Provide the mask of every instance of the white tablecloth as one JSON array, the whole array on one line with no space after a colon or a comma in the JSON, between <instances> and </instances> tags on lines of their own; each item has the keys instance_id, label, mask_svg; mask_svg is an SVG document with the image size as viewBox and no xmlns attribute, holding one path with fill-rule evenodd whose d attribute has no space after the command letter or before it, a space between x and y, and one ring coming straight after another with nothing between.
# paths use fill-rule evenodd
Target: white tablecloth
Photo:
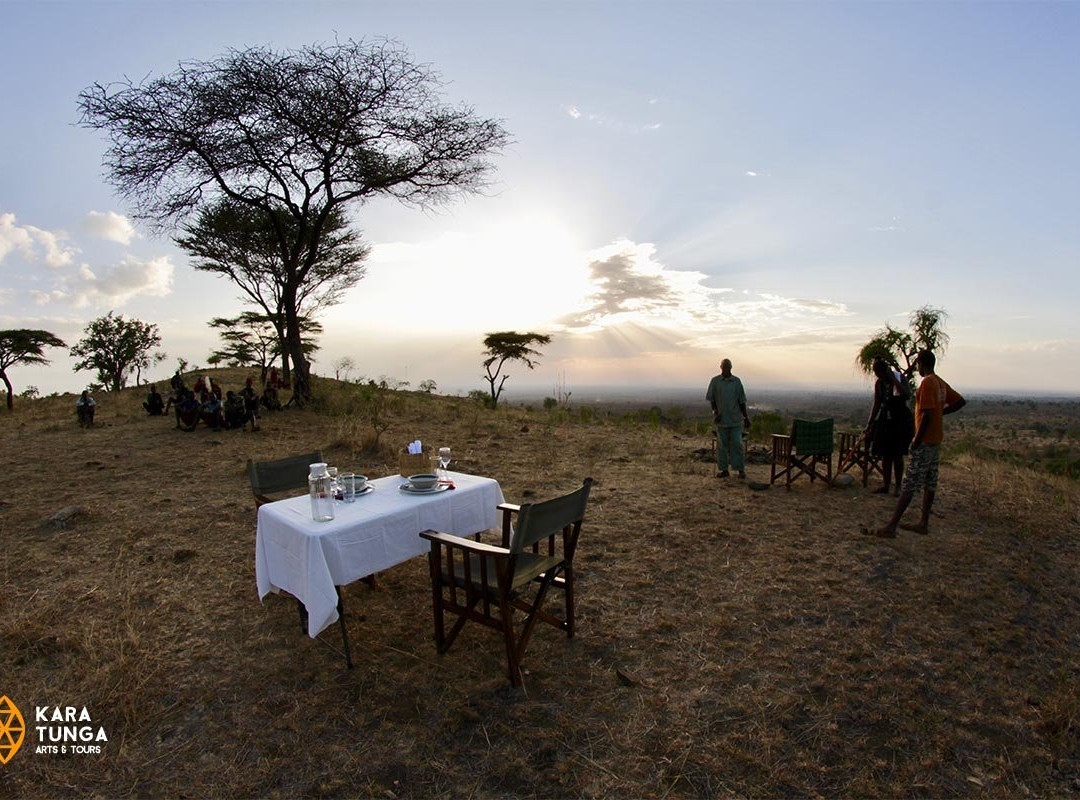
<instances>
[{"instance_id":1,"label":"white tablecloth","mask_svg":"<svg viewBox=\"0 0 1080 800\"><path fill-rule=\"evenodd\" d=\"M259 508L256 541L256 578L260 600L270 592L285 591L299 599L308 611L308 634L314 637L338 618L336 588L430 551L430 544L418 535L421 530L431 529L465 536L496 527L496 506L504 500L500 485L493 479L450 472L456 488L430 495L409 495L398 489L405 479L395 476L373 480L374 490L350 503L335 502L335 520L320 522L312 521L310 498L306 495L263 505Z\"/></svg>"}]
</instances>

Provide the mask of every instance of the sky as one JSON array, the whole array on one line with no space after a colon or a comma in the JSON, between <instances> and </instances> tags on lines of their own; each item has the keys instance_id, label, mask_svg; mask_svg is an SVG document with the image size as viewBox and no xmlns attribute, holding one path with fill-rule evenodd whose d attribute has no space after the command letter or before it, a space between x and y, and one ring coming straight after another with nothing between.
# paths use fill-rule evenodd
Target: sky
<instances>
[{"instance_id":1,"label":"sky","mask_svg":"<svg viewBox=\"0 0 1080 800\"><path fill-rule=\"evenodd\" d=\"M731 3L670 0L546 2L316 2L0 1L0 329L41 327L74 345L88 322L111 311L158 325L167 359L157 377L170 375L179 358L202 366L217 341L207 321L244 310L238 290L223 279L195 271L167 235L155 234L114 191L103 175L104 135L78 125L77 94L92 83L153 78L233 49L266 45L282 50L342 39L393 38L442 75L444 100L501 120L513 141L496 159L489 189L436 211L419 211L380 197L349 209L350 220L372 247L365 278L321 318L325 330L313 370L332 375L337 360L353 358L352 376L435 383L443 393L484 389L482 339L491 330L535 331L553 336L536 371L513 366L505 394L583 387L702 388L727 356L752 397L754 387L868 390L869 382L853 365L858 348L886 324L903 328L912 310L926 304L947 310L951 345L939 360L939 373L959 390L1080 395L1080 336L1074 322L1080 282L1080 3ZM14 390L77 391L96 378L55 347L48 367L13 367Z\"/></svg>"}]
</instances>

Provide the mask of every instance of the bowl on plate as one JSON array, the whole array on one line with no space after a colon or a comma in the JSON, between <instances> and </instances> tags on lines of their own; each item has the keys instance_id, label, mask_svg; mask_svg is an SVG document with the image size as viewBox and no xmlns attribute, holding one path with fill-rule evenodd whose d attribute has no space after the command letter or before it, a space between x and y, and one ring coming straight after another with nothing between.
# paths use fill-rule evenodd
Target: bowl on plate
<instances>
[{"instance_id":1,"label":"bowl on plate","mask_svg":"<svg viewBox=\"0 0 1080 800\"><path fill-rule=\"evenodd\" d=\"M433 489L438 483L438 476L430 473L409 475L407 479L412 488L420 490Z\"/></svg>"}]
</instances>

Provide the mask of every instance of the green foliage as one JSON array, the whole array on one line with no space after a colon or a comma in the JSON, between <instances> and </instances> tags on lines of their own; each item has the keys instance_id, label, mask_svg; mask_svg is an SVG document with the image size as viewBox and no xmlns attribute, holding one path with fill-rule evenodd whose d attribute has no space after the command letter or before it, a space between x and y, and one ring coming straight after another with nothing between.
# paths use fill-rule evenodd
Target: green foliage
<instances>
[{"instance_id":1,"label":"green foliage","mask_svg":"<svg viewBox=\"0 0 1080 800\"><path fill-rule=\"evenodd\" d=\"M142 369L148 368L151 362L164 360L164 354L150 354L152 349L160 344L161 340L157 326L133 318L127 319L110 311L107 315L91 321L84 330L84 338L71 348L70 355L78 360L73 371L96 370L98 381L108 391L119 391L125 387L129 375L135 373L138 381Z\"/></svg>"},{"instance_id":2,"label":"green foliage","mask_svg":"<svg viewBox=\"0 0 1080 800\"><path fill-rule=\"evenodd\" d=\"M40 397L40 391L35 385L27 385L19 395L19 396L26 399L35 399Z\"/></svg>"},{"instance_id":3,"label":"green foliage","mask_svg":"<svg viewBox=\"0 0 1080 800\"><path fill-rule=\"evenodd\" d=\"M781 414L773 411L759 411L753 416L749 433L751 440L758 441L769 441L772 434L785 434L789 432L791 427L790 421L785 419Z\"/></svg>"},{"instance_id":4,"label":"green foliage","mask_svg":"<svg viewBox=\"0 0 1080 800\"><path fill-rule=\"evenodd\" d=\"M558 407L559 404L557 399L553 397L546 397L543 401L543 408L548 411L551 411Z\"/></svg>"},{"instance_id":5,"label":"green foliage","mask_svg":"<svg viewBox=\"0 0 1080 800\"><path fill-rule=\"evenodd\" d=\"M900 369L910 379L916 370L915 359L920 350L932 350L939 359L948 346L950 339L944 328L947 312L927 305L915 310L909 318L909 331L901 331L888 325L876 333L860 350L856 358L856 364L865 374L872 374L872 366L876 357Z\"/></svg>"}]
</instances>

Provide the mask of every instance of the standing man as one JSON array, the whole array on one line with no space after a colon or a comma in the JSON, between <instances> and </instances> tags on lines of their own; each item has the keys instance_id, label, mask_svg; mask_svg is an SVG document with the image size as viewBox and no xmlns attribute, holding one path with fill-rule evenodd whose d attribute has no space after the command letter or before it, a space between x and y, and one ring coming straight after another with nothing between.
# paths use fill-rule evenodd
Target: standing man
<instances>
[{"instance_id":1,"label":"standing man","mask_svg":"<svg viewBox=\"0 0 1080 800\"><path fill-rule=\"evenodd\" d=\"M745 392L741 380L732 374L732 362L726 358L721 361L721 374L713 377L709 384L706 397L712 408L717 437L717 450L718 478L729 478L729 458L732 467L737 470L740 478L746 478L742 431L743 426L749 430L750 422L747 412Z\"/></svg>"},{"instance_id":2,"label":"standing man","mask_svg":"<svg viewBox=\"0 0 1080 800\"><path fill-rule=\"evenodd\" d=\"M916 367L922 379L916 392L915 433L911 446L911 456L899 498L893 515L885 527L878 530L863 529L863 532L887 538L895 537L897 526L923 534L928 534L929 518L937 487L940 457L940 446L943 439L943 416L959 410L966 404L966 400L935 373L936 357L930 350L924 350L917 355ZM917 525L900 525L900 520L918 489L923 491L921 519Z\"/></svg>"}]
</instances>

